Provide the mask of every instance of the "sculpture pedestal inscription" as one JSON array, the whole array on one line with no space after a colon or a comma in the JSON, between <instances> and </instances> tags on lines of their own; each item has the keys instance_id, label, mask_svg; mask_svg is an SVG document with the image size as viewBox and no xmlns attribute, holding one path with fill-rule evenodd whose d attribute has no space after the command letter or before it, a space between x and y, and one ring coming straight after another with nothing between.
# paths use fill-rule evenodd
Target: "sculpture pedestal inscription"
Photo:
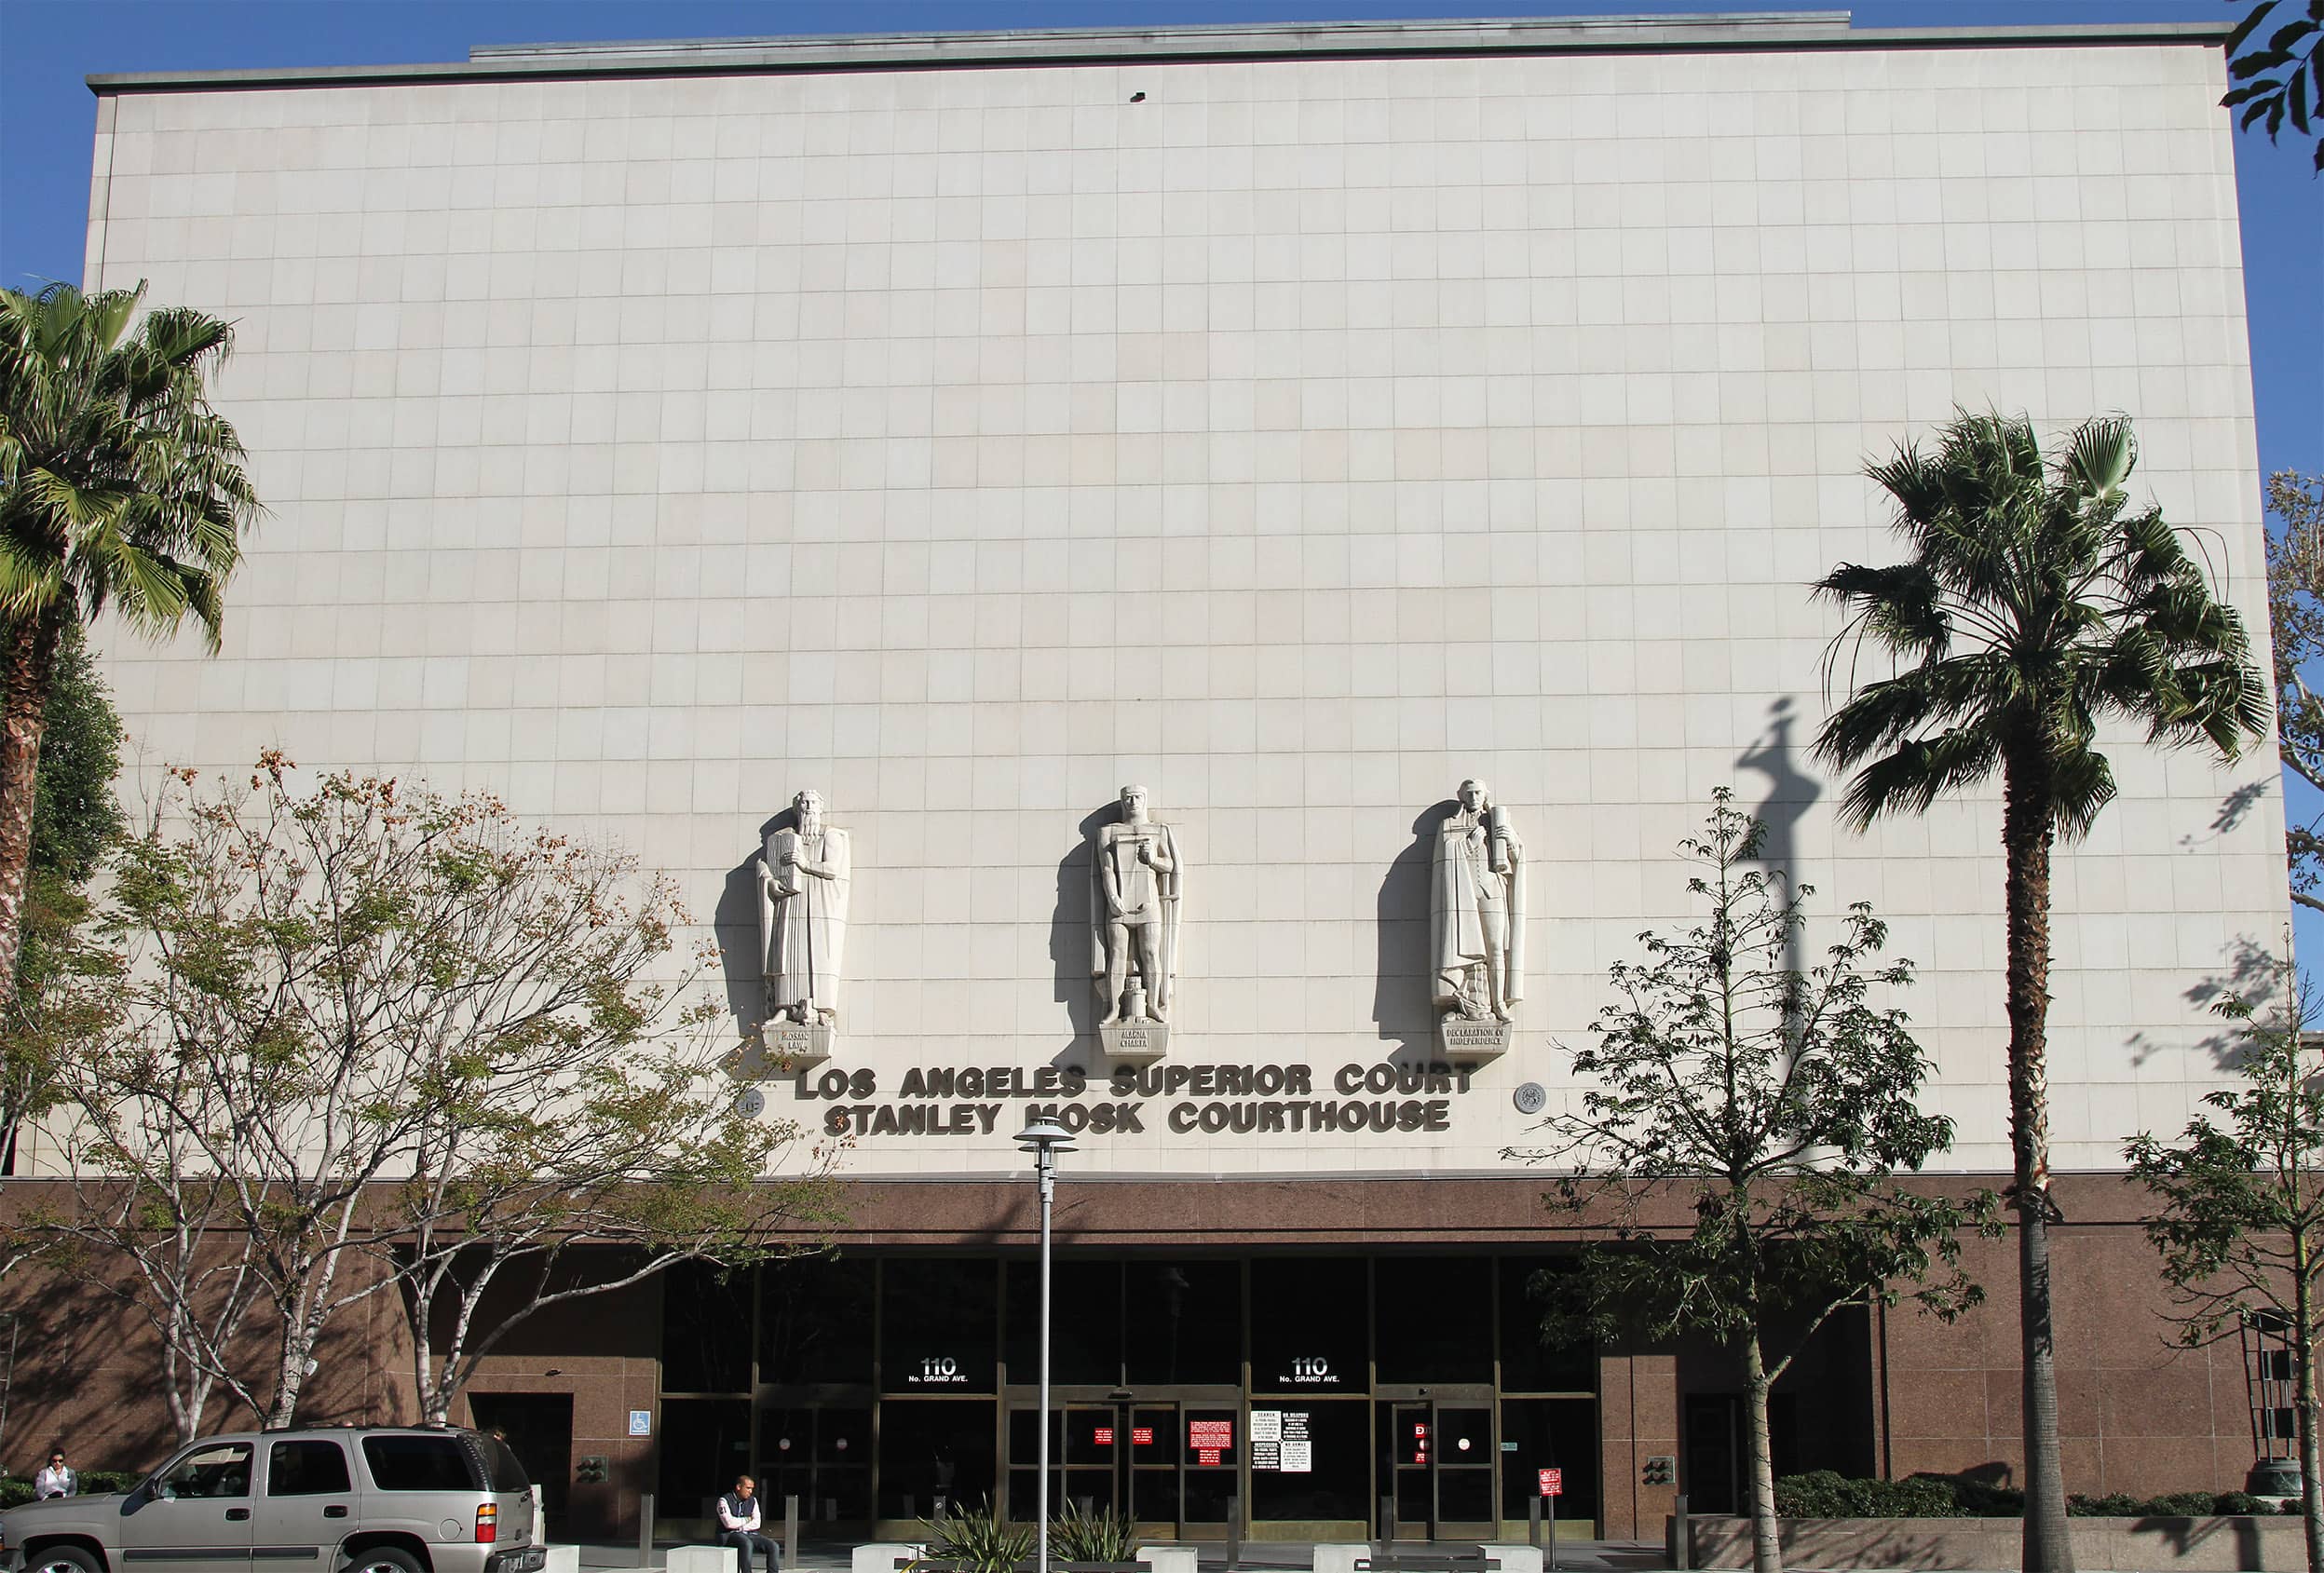
<instances>
[{"instance_id":1,"label":"sculpture pedestal inscription","mask_svg":"<svg viewBox=\"0 0 2324 1573\"><path fill-rule=\"evenodd\" d=\"M1168 1024L1151 1021L1131 1021L1122 1023L1101 1024L1098 1032L1106 1056L1114 1061L1135 1063L1161 1059L1166 1051L1170 1032Z\"/></svg>"},{"instance_id":2,"label":"sculpture pedestal inscription","mask_svg":"<svg viewBox=\"0 0 2324 1573\"><path fill-rule=\"evenodd\" d=\"M1507 1021L1481 1020L1447 1015L1439 1018L1438 1035L1441 1050L1447 1060L1459 1064L1475 1064L1497 1057L1507 1050L1514 1033L1513 1024Z\"/></svg>"},{"instance_id":3,"label":"sculpture pedestal inscription","mask_svg":"<svg viewBox=\"0 0 2324 1573\"><path fill-rule=\"evenodd\" d=\"M784 1021L771 1021L762 1026L762 1036L766 1056L768 1060L781 1062L794 1069L821 1064L831 1057L836 1035L834 1028L827 1024L804 1025Z\"/></svg>"}]
</instances>

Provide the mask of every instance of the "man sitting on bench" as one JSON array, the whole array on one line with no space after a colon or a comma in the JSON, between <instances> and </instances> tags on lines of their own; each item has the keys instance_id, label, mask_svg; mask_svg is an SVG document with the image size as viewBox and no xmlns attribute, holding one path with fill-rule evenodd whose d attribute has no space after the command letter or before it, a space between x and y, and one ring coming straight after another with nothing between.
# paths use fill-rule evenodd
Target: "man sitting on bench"
<instances>
[{"instance_id":1,"label":"man sitting on bench","mask_svg":"<svg viewBox=\"0 0 2324 1573\"><path fill-rule=\"evenodd\" d=\"M762 1532L762 1504L755 1495L755 1480L747 1474L738 1477L732 1490L718 1499L717 1515L724 1531L720 1543L737 1548L738 1555L738 1573L752 1573L754 1547L764 1557L763 1573L780 1573L781 1565L779 1548L774 1540Z\"/></svg>"}]
</instances>

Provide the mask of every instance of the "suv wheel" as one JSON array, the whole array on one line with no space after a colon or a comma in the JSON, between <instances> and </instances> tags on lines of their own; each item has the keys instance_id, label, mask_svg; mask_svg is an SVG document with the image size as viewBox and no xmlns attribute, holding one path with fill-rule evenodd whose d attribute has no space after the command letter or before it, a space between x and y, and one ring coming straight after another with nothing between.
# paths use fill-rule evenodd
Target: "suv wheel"
<instances>
[{"instance_id":1,"label":"suv wheel","mask_svg":"<svg viewBox=\"0 0 2324 1573\"><path fill-rule=\"evenodd\" d=\"M388 1546L375 1546L353 1554L346 1566L346 1573L424 1573L420 1563L406 1552Z\"/></svg>"},{"instance_id":2,"label":"suv wheel","mask_svg":"<svg viewBox=\"0 0 2324 1573\"><path fill-rule=\"evenodd\" d=\"M102 1573L102 1565L97 1557L84 1549L68 1544L49 1548L25 1561L26 1573Z\"/></svg>"}]
</instances>

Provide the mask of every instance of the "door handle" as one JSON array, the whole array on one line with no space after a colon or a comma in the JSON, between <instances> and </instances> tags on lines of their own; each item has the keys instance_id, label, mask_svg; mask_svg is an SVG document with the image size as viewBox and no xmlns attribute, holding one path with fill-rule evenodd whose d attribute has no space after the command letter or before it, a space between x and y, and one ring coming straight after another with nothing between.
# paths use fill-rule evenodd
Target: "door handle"
<instances>
[{"instance_id":1,"label":"door handle","mask_svg":"<svg viewBox=\"0 0 2324 1573\"><path fill-rule=\"evenodd\" d=\"M251 1516L251 1511L246 1508L227 1508L224 1516L229 1521L247 1521Z\"/></svg>"},{"instance_id":2,"label":"door handle","mask_svg":"<svg viewBox=\"0 0 2324 1573\"><path fill-rule=\"evenodd\" d=\"M344 1518L348 1516L348 1508L342 1504L333 1504L326 1506L323 1510L323 1515L327 1518Z\"/></svg>"}]
</instances>

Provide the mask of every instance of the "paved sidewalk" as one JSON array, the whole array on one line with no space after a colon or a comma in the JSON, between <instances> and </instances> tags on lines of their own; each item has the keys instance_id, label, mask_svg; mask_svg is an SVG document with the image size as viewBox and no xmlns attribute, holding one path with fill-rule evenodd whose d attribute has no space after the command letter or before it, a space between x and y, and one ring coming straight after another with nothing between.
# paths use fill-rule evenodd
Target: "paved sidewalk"
<instances>
[{"instance_id":1,"label":"paved sidewalk","mask_svg":"<svg viewBox=\"0 0 2324 1573\"><path fill-rule=\"evenodd\" d=\"M1596 1541L1560 1541L1556 1549L1558 1573L1643 1573L1665 1566L1662 1546L1647 1542ZM1314 1545L1299 1542L1245 1542L1237 1567L1246 1569L1311 1569ZM643 1563L637 1545L582 1545L578 1561L584 1569L626 1570L663 1567L669 1548L690 1541L658 1542L652 1563ZM785 1561L784 1573L845 1573L851 1567L852 1542L808 1540L798 1556ZM1228 1573L1223 1542L1200 1542L1196 1545L1203 1573ZM1416 1552L1452 1549L1458 1543L1447 1542L1440 1546L1410 1546Z\"/></svg>"}]
</instances>

